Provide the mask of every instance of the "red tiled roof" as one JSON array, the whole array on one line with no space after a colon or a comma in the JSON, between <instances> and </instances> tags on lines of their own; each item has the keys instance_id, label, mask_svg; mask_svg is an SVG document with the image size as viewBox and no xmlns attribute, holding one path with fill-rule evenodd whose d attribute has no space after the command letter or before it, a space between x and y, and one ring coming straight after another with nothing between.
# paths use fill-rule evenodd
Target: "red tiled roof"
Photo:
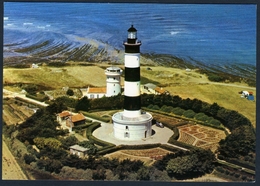
<instances>
[{"instance_id":1,"label":"red tiled roof","mask_svg":"<svg viewBox=\"0 0 260 186\"><path fill-rule=\"evenodd\" d=\"M81 121L86 119L83 114L79 113L81 114L78 114L71 116L71 120L73 123L76 122Z\"/></svg>"},{"instance_id":2,"label":"red tiled roof","mask_svg":"<svg viewBox=\"0 0 260 186\"><path fill-rule=\"evenodd\" d=\"M98 88L91 87L93 88L89 87L88 89L88 93L106 93L106 87L96 87Z\"/></svg>"},{"instance_id":3,"label":"red tiled roof","mask_svg":"<svg viewBox=\"0 0 260 186\"><path fill-rule=\"evenodd\" d=\"M163 88L157 87L155 89L156 92L161 93L161 94L165 92L165 90Z\"/></svg>"},{"instance_id":4,"label":"red tiled roof","mask_svg":"<svg viewBox=\"0 0 260 186\"><path fill-rule=\"evenodd\" d=\"M68 111L64 111L60 113L59 112L59 117L65 117L70 116L70 113Z\"/></svg>"}]
</instances>

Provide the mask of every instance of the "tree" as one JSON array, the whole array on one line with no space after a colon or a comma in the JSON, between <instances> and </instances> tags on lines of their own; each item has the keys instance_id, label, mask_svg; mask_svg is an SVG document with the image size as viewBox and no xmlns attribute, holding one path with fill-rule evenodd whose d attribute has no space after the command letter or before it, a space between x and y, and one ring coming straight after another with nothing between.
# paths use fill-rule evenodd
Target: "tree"
<instances>
[{"instance_id":1,"label":"tree","mask_svg":"<svg viewBox=\"0 0 260 186\"><path fill-rule=\"evenodd\" d=\"M172 112L177 115L182 116L184 111L184 109L179 108L181 107L175 107L177 108L173 108Z\"/></svg>"},{"instance_id":2,"label":"tree","mask_svg":"<svg viewBox=\"0 0 260 186\"><path fill-rule=\"evenodd\" d=\"M215 156L214 155L210 150L197 149L191 151L187 154L183 156L179 156L173 159L170 159L167 164L166 169L166 170L170 176L173 176L180 179L181 178L191 178L195 176L202 175L206 173L208 173L212 171L214 167Z\"/></svg>"},{"instance_id":3,"label":"tree","mask_svg":"<svg viewBox=\"0 0 260 186\"><path fill-rule=\"evenodd\" d=\"M60 148L61 144L62 143L58 140L54 138L49 138L37 137L33 140L35 144L39 149L47 148L46 147L57 149Z\"/></svg>"},{"instance_id":4,"label":"tree","mask_svg":"<svg viewBox=\"0 0 260 186\"><path fill-rule=\"evenodd\" d=\"M37 85L33 84L29 84L24 87L25 90L28 94L35 95L38 89Z\"/></svg>"},{"instance_id":5,"label":"tree","mask_svg":"<svg viewBox=\"0 0 260 186\"><path fill-rule=\"evenodd\" d=\"M91 169L85 169L87 170L72 168L73 167L63 166L61 170L60 171L59 176L62 178L68 179L85 180L92 180L92 176L93 174Z\"/></svg>"},{"instance_id":6,"label":"tree","mask_svg":"<svg viewBox=\"0 0 260 186\"><path fill-rule=\"evenodd\" d=\"M75 106L76 111L82 110L83 111L89 111L90 107L91 107L90 103L90 99L89 101L88 97L85 96L77 102L76 107Z\"/></svg>"},{"instance_id":7,"label":"tree","mask_svg":"<svg viewBox=\"0 0 260 186\"><path fill-rule=\"evenodd\" d=\"M197 113L201 111L202 107L202 101L195 98L195 99L192 100L192 104L193 103L191 108L194 112L198 112Z\"/></svg>"},{"instance_id":8,"label":"tree","mask_svg":"<svg viewBox=\"0 0 260 186\"><path fill-rule=\"evenodd\" d=\"M72 96L74 95L74 91L72 89L68 89L66 93L67 95Z\"/></svg>"},{"instance_id":9,"label":"tree","mask_svg":"<svg viewBox=\"0 0 260 186\"><path fill-rule=\"evenodd\" d=\"M64 150L60 148L45 147L45 148L40 150L39 154L36 156L39 158L44 157L48 157L50 159L54 159L62 161L67 158L68 153Z\"/></svg>"},{"instance_id":10,"label":"tree","mask_svg":"<svg viewBox=\"0 0 260 186\"><path fill-rule=\"evenodd\" d=\"M93 142L89 141L82 141L78 143L78 145L84 147L84 148L88 148L88 152L87 150L88 155L92 155L96 154L97 150L97 148L94 144Z\"/></svg>"},{"instance_id":11,"label":"tree","mask_svg":"<svg viewBox=\"0 0 260 186\"><path fill-rule=\"evenodd\" d=\"M72 135L65 138L63 138L61 139L62 147L65 149L67 149L71 146L78 143L78 139L73 135L72 137Z\"/></svg>"},{"instance_id":12,"label":"tree","mask_svg":"<svg viewBox=\"0 0 260 186\"><path fill-rule=\"evenodd\" d=\"M52 138L56 136L56 131L52 129L48 128L44 128L39 132L38 136L41 137L48 138L52 137Z\"/></svg>"},{"instance_id":13,"label":"tree","mask_svg":"<svg viewBox=\"0 0 260 186\"><path fill-rule=\"evenodd\" d=\"M214 102L209 108L208 113L211 115L216 117L219 109L221 108L218 104Z\"/></svg>"},{"instance_id":14,"label":"tree","mask_svg":"<svg viewBox=\"0 0 260 186\"><path fill-rule=\"evenodd\" d=\"M185 117L189 118L193 118L194 117L196 113L192 110L189 109L189 110L184 111L183 114Z\"/></svg>"},{"instance_id":15,"label":"tree","mask_svg":"<svg viewBox=\"0 0 260 186\"><path fill-rule=\"evenodd\" d=\"M95 180L102 180L106 179L106 173L105 175L106 171L102 165L98 165L96 169L97 170L93 170L93 174L92 178Z\"/></svg>"},{"instance_id":16,"label":"tree","mask_svg":"<svg viewBox=\"0 0 260 186\"><path fill-rule=\"evenodd\" d=\"M223 157L236 158L240 157L241 156L243 157L247 155L251 152L255 152L256 142L256 138L253 129L249 126L242 126L233 130L231 134L229 135L224 139L219 142L220 145L218 150Z\"/></svg>"},{"instance_id":17,"label":"tree","mask_svg":"<svg viewBox=\"0 0 260 186\"><path fill-rule=\"evenodd\" d=\"M137 180L144 180L146 181L150 180L150 173L148 168L144 166L142 166L137 172Z\"/></svg>"},{"instance_id":18,"label":"tree","mask_svg":"<svg viewBox=\"0 0 260 186\"><path fill-rule=\"evenodd\" d=\"M62 96L57 98L56 98L55 102L58 103L62 103L68 107L75 108L77 101L76 99L70 98L66 96Z\"/></svg>"},{"instance_id":19,"label":"tree","mask_svg":"<svg viewBox=\"0 0 260 186\"><path fill-rule=\"evenodd\" d=\"M67 110L67 107L64 103L60 102L55 102L46 107L46 111L50 113L51 114L56 114L62 112L63 110Z\"/></svg>"},{"instance_id":20,"label":"tree","mask_svg":"<svg viewBox=\"0 0 260 186\"><path fill-rule=\"evenodd\" d=\"M46 158L48 159L42 159L38 160L37 165L40 169L44 168L47 171L53 173L51 172L59 173L63 165L62 164L59 160L53 160Z\"/></svg>"},{"instance_id":21,"label":"tree","mask_svg":"<svg viewBox=\"0 0 260 186\"><path fill-rule=\"evenodd\" d=\"M35 162L36 160L34 156L30 154L25 154L24 156L24 160L26 164L30 164L31 162Z\"/></svg>"}]
</instances>

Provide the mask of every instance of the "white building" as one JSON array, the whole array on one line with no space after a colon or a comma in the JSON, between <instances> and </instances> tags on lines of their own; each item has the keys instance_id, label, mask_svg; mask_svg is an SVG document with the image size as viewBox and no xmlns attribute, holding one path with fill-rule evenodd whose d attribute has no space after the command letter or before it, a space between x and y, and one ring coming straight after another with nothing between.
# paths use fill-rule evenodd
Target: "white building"
<instances>
[{"instance_id":1,"label":"white building","mask_svg":"<svg viewBox=\"0 0 260 186\"><path fill-rule=\"evenodd\" d=\"M88 88L84 93L82 90L83 96L87 96L90 99L102 98L102 97L106 96L106 91L107 93L106 87L88 87Z\"/></svg>"},{"instance_id":2,"label":"white building","mask_svg":"<svg viewBox=\"0 0 260 186\"><path fill-rule=\"evenodd\" d=\"M107 77L106 84L107 82L106 91L106 97L109 97L117 95L120 93L121 93L121 77L122 71L123 70L118 67L111 66L113 67L108 67L105 71L105 73Z\"/></svg>"}]
</instances>

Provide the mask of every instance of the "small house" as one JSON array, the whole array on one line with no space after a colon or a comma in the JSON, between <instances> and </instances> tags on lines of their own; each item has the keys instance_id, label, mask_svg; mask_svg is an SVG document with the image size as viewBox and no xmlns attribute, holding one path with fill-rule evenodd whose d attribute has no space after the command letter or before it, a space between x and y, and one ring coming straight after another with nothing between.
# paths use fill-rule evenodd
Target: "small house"
<instances>
[{"instance_id":1,"label":"small house","mask_svg":"<svg viewBox=\"0 0 260 186\"><path fill-rule=\"evenodd\" d=\"M81 113L78 114L69 116L67 120L66 121L66 126L69 127L73 127L78 125L85 124L86 119L84 115Z\"/></svg>"},{"instance_id":2,"label":"small house","mask_svg":"<svg viewBox=\"0 0 260 186\"><path fill-rule=\"evenodd\" d=\"M81 158L87 157L87 153L89 149L87 148L85 148L81 146L77 145L74 145L69 147L70 151L70 154L76 155Z\"/></svg>"},{"instance_id":3,"label":"small house","mask_svg":"<svg viewBox=\"0 0 260 186\"><path fill-rule=\"evenodd\" d=\"M145 93L150 94L154 94L158 95L168 93L166 90L161 87L157 87L156 85L151 83L146 83L148 84L143 85L142 92Z\"/></svg>"},{"instance_id":4,"label":"small house","mask_svg":"<svg viewBox=\"0 0 260 186\"><path fill-rule=\"evenodd\" d=\"M86 94L87 95L83 95L86 96L90 99L101 98L105 96L106 96L106 91L107 93L106 87L88 87Z\"/></svg>"},{"instance_id":5,"label":"small house","mask_svg":"<svg viewBox=\"0 0 260 186\"><path fill-rule=\"evenodd\" d=\"M67 118L68 120L69 115L70 117L71 115L69 111L64 111L58 114L57 115L57 120L60 124L63 120L64 122Z\"/></svg>"},{"instance_id":6,"label":"small house","mask_svg":"<svg viewBox=\"0 0 260 186\"><path fill-rule=\"evenodd\" d=\"M34 64L34 62L31 66L31 68L39 68L38 64Z\"/></svg>"},{"instance_id":7,"label":"small house","mask_svg":"<svg viewBox=\"0 0 260 186\"><path fill-rule=\"evenodd\" d=\"M161 87L156 87L155 90L155 94L157 95L166 94L169 92L165 90Z\"/></svg>"}]
</instances>

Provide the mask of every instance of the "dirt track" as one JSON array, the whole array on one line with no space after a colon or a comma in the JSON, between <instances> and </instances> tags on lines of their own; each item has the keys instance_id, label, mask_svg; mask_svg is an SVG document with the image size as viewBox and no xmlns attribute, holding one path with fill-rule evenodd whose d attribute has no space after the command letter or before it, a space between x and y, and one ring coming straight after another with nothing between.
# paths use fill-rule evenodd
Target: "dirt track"
<instances>
[{"instance_id":1,"label":"dirt track","mask_svg":"<svg viewBox=\"0 0 260 186\"><path fill-rule=\"evenodd\" d=\"M8 148L6 144L3 139L2 144L2 180L28 180L28 179L21 169L17 162L16 162L15 158L12 154Z\"/></svg>"}]
</instances>

